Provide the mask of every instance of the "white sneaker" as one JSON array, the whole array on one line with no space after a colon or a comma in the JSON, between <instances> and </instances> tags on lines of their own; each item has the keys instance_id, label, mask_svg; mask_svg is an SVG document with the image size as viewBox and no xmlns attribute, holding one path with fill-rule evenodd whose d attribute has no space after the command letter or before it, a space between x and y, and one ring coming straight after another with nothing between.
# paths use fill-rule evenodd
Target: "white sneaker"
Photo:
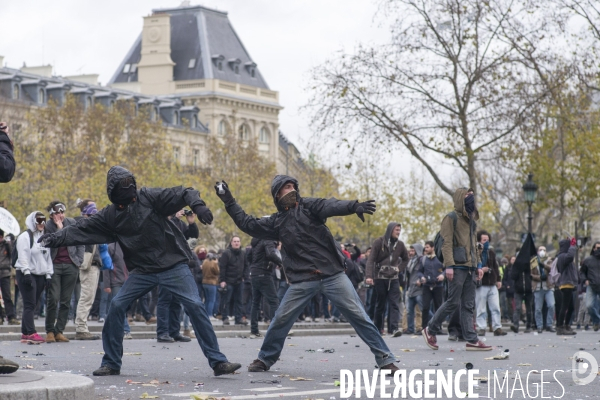
<instances>
[{"instance_id":1,"label":"white sneaker","mask_svg":"<svg viewBox=\"0 0 600 400\"><path fill-rule=\"evenodd\" d=\"M125 331L123 339L125 340L129 340L133 339L132 335L130 334L132 333L126 332Z\"/></svg>"},{"instance_id":2,"label":"white sneaker","mask_svg":"<svg viewBox=\"0 0 600 400\"><path fill-rule=\"evenodd\" d=\"M209 317L210 321L214 322L218 321L218 319L212 316Z\"/></svg>"},{"instance_id":3,"label":"white sneaker","mask_svg":"<svg viewBox=\"0 0 600 400\"><path fill-rule=\"evenodd\" d=\"M105 319L103 318L99 318L98 322L100 323L104 323L105 321Z\"/></svg>"},{"instance_id":4,"label":"white sneaker","mask_svg":"<svg viewBox=\"0 0 600 400\"><path fill-rule=\"evenodd\" d=\"M315 318L314 317L313 322L320 322L320 318Z\"/></svg>"},{"instance_id":5,"label":"white sneaker","mask_svg":"<svg viewBox=\"0 0 600 400\"><path fill-rule=\"evenodd\" d=\"M305 317L304 323L305 322L311 322L311 320L312 322L311 317Z\"/></svg>"}]
</instances>

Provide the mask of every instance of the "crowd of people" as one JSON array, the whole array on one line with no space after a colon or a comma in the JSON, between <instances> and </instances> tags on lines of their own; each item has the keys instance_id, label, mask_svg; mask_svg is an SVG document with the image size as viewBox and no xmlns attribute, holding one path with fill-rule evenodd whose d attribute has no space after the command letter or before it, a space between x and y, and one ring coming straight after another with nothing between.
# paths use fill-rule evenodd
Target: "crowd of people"
<instances>
[{"instance_id":1,"label":"crowd of people","mask_svg":"<svg viewBox=\"0 0 600 400\"><path fill-rule=\"evenodd\" d=\"M382 336L399 337L403 334L422 334L428 347L438 350L437 335L447 335L450 341L465 341L466 351L487 351L493 348L480 339L488 331L495 336L506 336L502 323L511 321L510 329L518 334L520 322L525 322L525 332L555 332L560 335L574 335L578 328L600 330L600 241L594 244L590 255L577 266L575 260L578 249L574 238L561 240L554 258L544 245L536 249L530 234L514 257L498 259L492 245L492 234L476 226L479 218L473 189L456 189L453 209L444 218L438 235L407 246L401 239L402 224L391 221L384 232L362 251L356 244L336 242L325 224L328 217L371 214L377 210L373 199L365 202L300 197L299 182L291 176L276 175L271 187L276 213L259 219L245 213L224 181L214 187L235 225L253 239L244 246L241 236L233 235L225 249L217 250L202 244L196 220L209 225L214 216L194 188L138 189L133 173L116 165L107 174L107 193L111 204L99 211L94 198L77 200L77 218L66 217L67 207L61 199L50 202L43 211L33 209L24 222L26 230L17 237L0 231L0 324L21 325L21 343L70 342L64 334L69 319L76 325L75 340L102 340L105 353L96 375L119 375L122 364L123 340L132 339L131 326L137 323L155 324L158 342L188 342L196 338L216 376L235 372L242 365L230 362L220 351L212 324L249 326L249 338L264 338L258 357L247 368L253 372L268 371L282 353L284 341L295 322L349 322L374 355L380 369L396 372L395 358ZM11 143L5 126L0 124L0 164L3 183L11 180L15 170ZM0 356L0 373L14 372L19 365ZM88 321L103 322L102 336L89 332ZM44 331L38 333L35 320L45 318ZM259 331L259 322L266 322L267 332ZM441 326L447 322L447 333Z\"/></svg>"}]
</instances>

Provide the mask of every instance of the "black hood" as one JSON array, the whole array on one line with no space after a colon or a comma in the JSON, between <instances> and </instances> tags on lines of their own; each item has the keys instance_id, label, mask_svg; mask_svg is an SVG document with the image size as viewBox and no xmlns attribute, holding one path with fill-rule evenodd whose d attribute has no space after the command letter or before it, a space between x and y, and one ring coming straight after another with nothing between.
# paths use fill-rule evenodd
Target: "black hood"
<instances>
[{"instance_id":1,"label":"black hood","mask_svg":"<svg viewBox=\"0 0 600 400\"><path fill-rule=\"evenodd\" d=\"M274 203L279 210L277 199L276 197L280 189L288 182L292 182L297 193L298 199L300 198L299 187L298 181L294 178L290 176L284 175L276 175L272 182L271 191Z\"/></svg>"},{"instance_id":2,"label":"black hood","mask_svg":"<svg viewBox=\"0 0 600 400\"><path fill-rule=\"evenodd\" d=\"M569 239L564 239L559 241L559 250L557 254L567 253L570 247L570 244L571 240Z\"/></svg>"},{"instance_id":3,"label":"black hood","mask_svg":"<svg viewBox=\"0 0 600 400\"><path fill-rule=\"evenodd\" d=\"M594 249L596 245L600 244L600 241L596 241L592 246L591 250L590 251L590 255L592 255L593 257L594 253Z\"/></svg>"},{"instance_id":4,"label":"black hood","mask_svg":"<svg viewBox=\"0 0 600 400\"><path fill-rule=\"evenodd\" d=\"M537 249L534 242L533 237L530 232L527 236L525 241L518 254L513 266L522 271L530 271L530 263L532 258L537 256Z\"/></svg>"},{"instance_id":5,"label":"black hood","mask_svg":"<svg viewBox=\"0 0 600 400\"><path fill-rule=\"evenodd\" d=\"M391 237L392 232L393 230L396 226L400 226L401 228L401 224L396 222L392 222L388 224L384 238L384 243L387 247L387 245Z\"/></svg>"},{"instance_id":6,"label":"black hood","mask_svg":"<svg viewBox=\"0 0 600 400\"><path fill-rule=\"evenodd\" d=\"M134 181L137 190L137 184L134 176L131 172L124 168L120 166L114 166L110 168L107 174L107 194L110 201L112 202L111 194L114 188L121 180L125 178L132 177Z\"/></svg>"}]
</instances>

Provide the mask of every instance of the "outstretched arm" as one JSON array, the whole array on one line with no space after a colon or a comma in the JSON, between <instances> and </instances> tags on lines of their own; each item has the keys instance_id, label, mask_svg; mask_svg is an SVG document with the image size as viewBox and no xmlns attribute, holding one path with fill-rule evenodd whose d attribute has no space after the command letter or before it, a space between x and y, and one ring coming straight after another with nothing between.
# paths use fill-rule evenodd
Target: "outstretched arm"
<instances>
[{"instance_id":1,"label":"outstretched arm","mask_svg":"<svg viewBox=\"0 0 600 400\"><path fill-rule=\"evenodd\" d=\"M175 214L187 205L193 210L202 224L211 224L213 219L212 214L206 206L205 202L201 199L198 191L190 187L186 188L181 186L170 188L143 188L141 191L150 201L155 211L162 215L167 216Z\"/></svg>"},{"instance_id":2,"label":"outstretched arm","mask_svg":"<svg viewBox=\"0 0 600 400\"><path fill-rule=\"evenodd\" d=\"M54 248L69 246L76 246L89 244L106 243L111 243L116 241L116 237L108 223L106 215L111 205L88 218L82 218L78 220L76 224L68 226L54 233L43 235L39 240L45 247Z\"/></svg>"}]
</instances>

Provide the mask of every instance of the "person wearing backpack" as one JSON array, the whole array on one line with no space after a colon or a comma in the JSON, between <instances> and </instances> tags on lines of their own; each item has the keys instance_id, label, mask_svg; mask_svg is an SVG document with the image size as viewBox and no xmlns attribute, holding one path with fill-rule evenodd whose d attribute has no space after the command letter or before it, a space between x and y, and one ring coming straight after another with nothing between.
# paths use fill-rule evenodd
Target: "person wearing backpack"
<instances>
[{"instance_id":1,"label":"person wearing backpack","mask_svg":"<svg viewBox=\"0 0 600 400\"><path fill-rule=\"evenodd\" d=\"M557 277L556 286L560 291L560 300L557 311L557 316L556 331L557 335L574 335L577 333L571 329L570 324L571 318L574 311L573 297L573 293L577 286L579 281L578 269L574 262L575 256L577 251L576 240L574 237L571 239L564 239L559 242L559 251L556 257L555 267L560 276ZM551 268L551 276L553 272Z\"/></svg>"},{"instance_id":2,"label":"person wearing backpack","mask_svg":"<svg viewBox=\"0 0 600 400\"><path fill-rule=\"evenodd\" d=\"M460 321L467 351L490 351L492 347L479 340L473 324L473 317L475 305L476 279L482 280L483 274L480 253L477 247L476 232L479 215L475 202L475 196L472 189L458 188L453 195L454 205L454 211L445 216L441 223L441 227L439 235L443 239L442 252L446 278L449 283L447 300L439 307L427 326L421 332L428 347L438 351L437 336L442 330L442 323L460 307Z\"/></svg>"},{"instance_id":3,"label":"person wearing backpack","mask_svg":"<svg viewBox=\"0 0 600 400\"><path fill-rule=\"evenodd\" d=\"M386 304L389 304L388 319L388 334L397 337L403 333L399 330L400 312L399 306L400 300L400 274L404 272L409 261L408 252L404 244L399 238L401 230L401 224L394 222L388 224L385 235L376 239L373 243L371 253L367 262L366 281L368 285L375 285L375 291L377 295L377 302L375 307L374 324L382 334Z\"/></svg>"},{"instance_id":4,"label":"person wearing backpack","mask_svg":"<svg viewBox=\"0 0 600 400\"><path fill-rule=\"evenodd\" d=\"M4 323L3 317L6 316L9 325L20 325L20 321L18 321L16 317L15 306L13 303L11 296L11 284L12 262L12 243L4 239L4 231L0 230L0 288L4 305L4 310L2 310L0 306L0 311L4 311L0 316L0 326Z\"/></svg>"},{"instance_id":5,"label":"person wearing backpack","mask_svg":"<svg viewBox=\"0 0 600 400\"><path fill-rule=\"evenodd\" d=\"M34 310L44 289L50 286L53 273L54 273L50 250L40 245L37 241L45 231L46 218L42 212L34 211L26 219L27 230L19 235L16 241L15 258L16 279L23 301L23 312L21 324L21 343L28 343L37 344L44 343L45 339L37 333L34 322Z\"/></svg>"},{"instance_id":6,"label":"person wearing backpack","mask_svg":"<svg viewBox=\"0 0 600 400\"><path fill-rule=\"evenodd\" d=\"M580 272L582 279L587 288L585 292L585 306L592 321L594 331L598 331L600 328L600 312L599 314L600 303L600 242L596 241L593 246L589 256L584 259Z\"/></svg>"}]
</instances>

